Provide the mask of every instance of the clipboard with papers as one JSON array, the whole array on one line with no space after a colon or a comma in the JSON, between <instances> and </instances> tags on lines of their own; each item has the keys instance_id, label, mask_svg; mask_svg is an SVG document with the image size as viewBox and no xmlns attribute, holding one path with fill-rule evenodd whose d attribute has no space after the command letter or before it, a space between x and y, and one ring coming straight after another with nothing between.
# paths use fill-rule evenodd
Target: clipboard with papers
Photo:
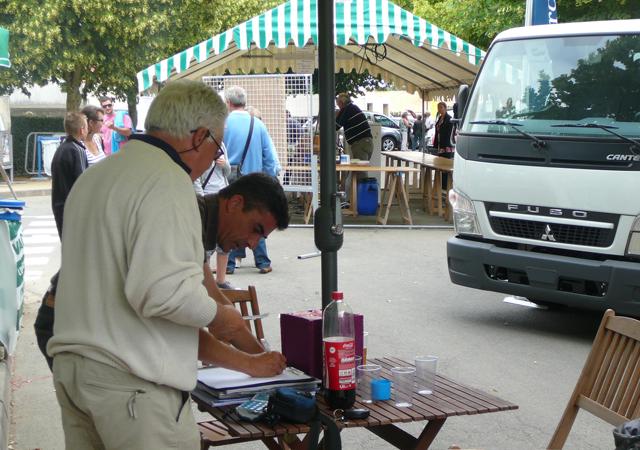
<instances>
[{"instance_id":1,"label":"clipboard with papers","mask_svg":"<svg viewBox=\"0 0 640 450\"><path fill-rule=\"evenodd\" d=\"M315 390L321 381L301 371L292 367L286 368L281 374L271 377L252 377L244 373L219 367L198 369L197 385L197 389L203 390L210 395L219 399L225 399L249 396L255 393L275 389L281 387L298 387L303 390Z\"/></svg>"}]
</instances>

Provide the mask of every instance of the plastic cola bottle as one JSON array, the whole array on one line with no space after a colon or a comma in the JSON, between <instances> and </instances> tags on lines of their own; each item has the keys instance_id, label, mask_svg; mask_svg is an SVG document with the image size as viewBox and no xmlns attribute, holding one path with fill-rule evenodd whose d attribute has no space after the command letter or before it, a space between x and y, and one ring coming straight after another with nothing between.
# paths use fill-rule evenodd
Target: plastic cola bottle
<instances>
[{"instance_id":1,"label":"plastic cola bottle","mask_svg":"<svg viewBox=\"0 0 640 450\"><path fill-rule=\"evenodd\" d=\"M337 291L332 293L332 301L325 309L323 313L323 331L324 379L325 397L330 407L334 409L347 409L352 407L355 401L356 391L355 348L354 317L350 308L343 300L343 293Z\"/></svg>"}]
</instances>

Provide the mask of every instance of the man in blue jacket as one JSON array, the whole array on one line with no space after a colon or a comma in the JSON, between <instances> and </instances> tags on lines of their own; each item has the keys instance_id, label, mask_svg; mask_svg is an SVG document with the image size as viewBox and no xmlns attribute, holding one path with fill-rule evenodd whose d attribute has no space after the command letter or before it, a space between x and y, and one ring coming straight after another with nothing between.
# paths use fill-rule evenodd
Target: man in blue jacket
<instances>
[{"instance_id":1,"label":"man in blue jacket","mask_svg":"<svg viewBox=\"0 0 640 450\"><path fill-rule=\"evenodd\" d=\"M224 142L227 148L229 162L232 168L232 175L238 172L242 175L257 172L261 172L276 177L279 173L281 168L274 144L263 122L258 118L251 115L246 111L247 97L246 91L242 87L232 86L225 90L224 96L229 112L224 133ZM265 239L263 237L257 247L253 249L255 265L263 275L272 271L271 260L268 258ZM244 249L231 251L227 265L226 273L231 274L235 271L236 263L236 258L242 258L246 256Z\"/></svg>"}]
</instances>

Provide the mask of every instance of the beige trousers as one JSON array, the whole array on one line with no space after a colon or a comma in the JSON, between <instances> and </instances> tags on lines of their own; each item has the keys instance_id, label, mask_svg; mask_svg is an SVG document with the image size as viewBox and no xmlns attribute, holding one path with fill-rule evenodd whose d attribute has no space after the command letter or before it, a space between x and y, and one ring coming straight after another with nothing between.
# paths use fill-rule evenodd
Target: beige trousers
<instances>
[{"instance_id":1,"label":"beige trousers","mask_svg":"<svg viewBox=\"0 0 640 450\"><path fill-rule=\"evenodd\" d=\"M189 398L184 399L181 391L146 381L131 374L73 353L61 353L54 356L53 374L56 393L61 409L66 449L120 449L124 450L147 449L175 449L196 450L200 448L200 438L191 409Z\"/></svg>"}]
</instances>

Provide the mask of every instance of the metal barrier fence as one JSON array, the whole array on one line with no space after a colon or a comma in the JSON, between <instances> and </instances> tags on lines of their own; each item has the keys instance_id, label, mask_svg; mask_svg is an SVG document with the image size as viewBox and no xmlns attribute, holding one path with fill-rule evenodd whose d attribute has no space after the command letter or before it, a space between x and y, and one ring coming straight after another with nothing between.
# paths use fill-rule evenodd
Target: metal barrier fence
<instances>
[{"instance_id":1,"label":"metal barrier fence","mask_svg":"<svg viewBox=\"0 0 640 450\"><path fill-rule=\"evenodd\" d=\"M13 183L14 171L13 144L12 135L7 131L0 131L0 164L4 170L9 172L9 180Z\"/></svg>"},{"instance_id":2,"label":"metal barrier fence","mask_svg":"<svg viewBox=\"0 0 640 450\"><path fill-rule=\"evenodd\" d=\"M33 179L44 179L51 174L50 169L51 165L51 161L55 152L61 141L65 136L65 132L32 132L27 135L25 149L24 167L27 174L34 175Z\"/></svg>"}]
</instances>

